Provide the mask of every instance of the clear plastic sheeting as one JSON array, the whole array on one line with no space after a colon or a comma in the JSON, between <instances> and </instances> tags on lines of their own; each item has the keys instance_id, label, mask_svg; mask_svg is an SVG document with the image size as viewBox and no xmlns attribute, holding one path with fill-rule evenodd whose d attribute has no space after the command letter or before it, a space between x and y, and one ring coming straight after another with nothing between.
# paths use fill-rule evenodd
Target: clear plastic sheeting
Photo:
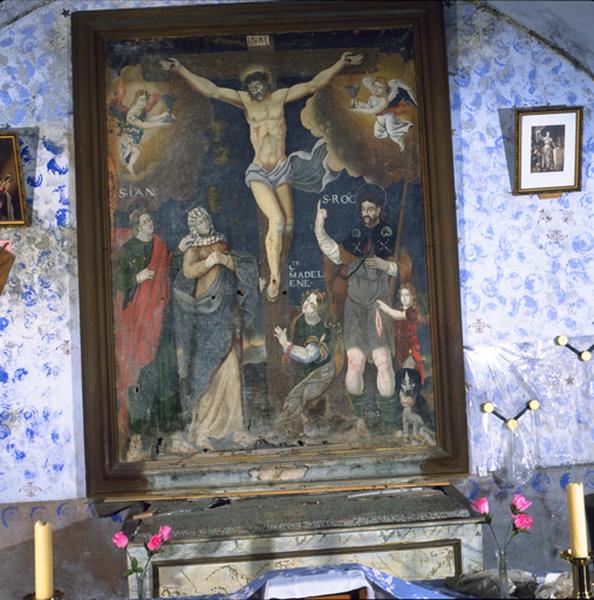
<instances>
[{"instance_id":1,"label":"clear plastic sheeting","mask_svg":"<svg viewBox=\"0 0 594 600\"><path fill-rule=\"evenodd\" d=\"M523 484L531 479L535 471L535 464L532 440L533 436L533 427L528 428L521 426L514 430L510 430L502 423L500 429L498 449L495 462L492 466L493 478L497 486L501 489L510 489Z\"/></svg>"},{"instance_id":2,"label":"clear plastic sheeting","mask_svg":"<svg viewBox=\"0 0 594 600\"><path fill-rule=\"evenodd\" d=\"M543 467L592 462L594 454L594 381L592 361L583 362L568 348L557 345L551 341L513 345L465 347L464 351L467 397L471 469L475 472L484 469L491 471L504 487L513 484L520 484L529 479L536 465ZM515 417L531 398L540 401L539 411L527 411L519 420L517 429L510 431L496 415L480 412L483 402L492 402L500 414L507 419ZM570 337L570 344L580 350L588 349L594 342L594 336Z\"/></svg>"}]
</instances>

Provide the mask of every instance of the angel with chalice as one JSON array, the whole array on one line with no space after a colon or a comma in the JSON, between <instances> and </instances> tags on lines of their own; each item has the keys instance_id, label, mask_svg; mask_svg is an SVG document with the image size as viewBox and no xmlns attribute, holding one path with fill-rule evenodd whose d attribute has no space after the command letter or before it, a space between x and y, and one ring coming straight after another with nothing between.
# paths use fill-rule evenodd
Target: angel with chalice
<instances>
[{"instance_id":1,"label":"angel with chalice","mask_svg":"<svg viewBox=\"0 0 594 600\"><path fill-rule=\"evenodd\" d=\"M374 127L374 137L380 139L390 138L393 142L397 144L402 152L405 148L404 139L413 124L399 116L406 105L417 106L412 90L403 82L397 79L387 80L383 77L375 76L363 77L363 85L371 92L367 102L361 102L355 99L351 104L351 110L376 116Z\"/></svg>"},{"instance_id":2,"label":"angel with chalice","mask_svg":"<svg viewBox=\"0 0 594 600\"><path fill-rule=\"evenodd\" d=\"M152 93L144 89L140 89L136 91L129 107L122 102L125 90L124 85L120 82L109 105L109 112L117 119L119 127L118 138L120 144L119 151L122 166L132 175L136 175L134 167L141 154L141 143L145 130L167 126L176 120L171 111L173 102L166 103L167 110L155 115L149 115L159 100L168 100L165 96L161 96L157 93Z\"/></svg>"}]
</instances>

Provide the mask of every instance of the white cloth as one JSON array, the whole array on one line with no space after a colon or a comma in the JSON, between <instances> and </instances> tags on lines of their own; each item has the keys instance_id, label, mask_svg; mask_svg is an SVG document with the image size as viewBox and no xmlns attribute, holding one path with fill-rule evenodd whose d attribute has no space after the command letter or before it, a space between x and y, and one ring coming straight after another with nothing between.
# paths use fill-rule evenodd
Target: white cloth
<instances>
[{"instance_id":1,"label":"white cloth","mask_svg":"<svg viewBox=\"0 0 594 600\"><path fill-rule=\"evenodd\" d=\"M316 574L280 574L275 576L267 581L264 590L264 599L275 598L283 599L288 598L301 598L309 596L330 595L365 588L367 592L367 598L374 599L375 595L373 589L362 570L351 569L347 570L331 570L326 573Z\"/></svg>"},{"instance_id":2,"label":"white cloth","mask_svg":"<svg viewBox=\"0 0 594 600\"><path fill-rule=\"evenodd\" d=\"M388 137L394 142L404 149L404 144L403 139L407 134L412 124L405 120L401 119L391 112L389 112L377 116L374 128L374 138L383 139Z\"/></svg>"}]
</instances>

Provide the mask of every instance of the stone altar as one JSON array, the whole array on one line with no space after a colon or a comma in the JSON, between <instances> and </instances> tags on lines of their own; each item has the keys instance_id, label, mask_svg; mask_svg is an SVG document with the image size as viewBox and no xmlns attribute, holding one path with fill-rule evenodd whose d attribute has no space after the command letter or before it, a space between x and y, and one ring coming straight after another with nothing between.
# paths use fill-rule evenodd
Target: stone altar
<instances>
[{"instance_id":1,"label":"stone altar","mask_svg":"<svg viewBox=\"0 0 594 600\"><path fill-rule=\"evenodd\" d=\"M134 537L128 551L143 565L146 559L145 541L164 523L172 527L173 537L152 560L145 587L155 596L195 595L233 592L261 574L273 569L352 563L359 563L407 579L440 579L482 567L482 518L471 514L467 501L454 487L420 488L363 492L340 492L317 494L274 495L242 498L224 498L161 502L151 505L148 512L129 516L123 529ZM136 598L135 582L130 578L130 598Z\"/></svg>"}]
</instances>

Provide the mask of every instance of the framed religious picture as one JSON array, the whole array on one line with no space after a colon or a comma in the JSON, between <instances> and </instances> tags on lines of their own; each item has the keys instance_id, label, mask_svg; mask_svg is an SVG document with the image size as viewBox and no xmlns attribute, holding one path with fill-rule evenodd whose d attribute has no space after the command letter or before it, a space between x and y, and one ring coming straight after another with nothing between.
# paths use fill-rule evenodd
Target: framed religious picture
<instances>
[{"instance_id":1,"label":"framed religious picture","mask_svg":"<svg viewBox=\"0 0 594 600\"><path fill-rule=\"evenodd\" d=\"M5 132L0 132L0 227L11 225L26 225L26 211L25 194L20 163L20 154L18 137L15 133Z\"/></svg>"},{"instance_id":2,"label":"framed religious picture","mask_svg":"<svg viewBox=\"0 0 594 600\"><path fill-rule=\"evenodd\" d=\"M448 135L450 119L441 2L367 2L290 2L88 12L73 14L74 91L84 395L88 490L93 497L262 493L271 491L383 487L445 480L468 469L451 144Z\"/></svg>"},{"instance_id":3,"label":"framed religious picture","mask_svg":"<svg viewBox=\"0 0 594 600\"><path fill-rule=\"evenodd\" d=\"M514 194L542 194L581 190L582 126L582 107L538 107L516 109L516 144L515 185Z\"/></svg>"}]
</instances>

